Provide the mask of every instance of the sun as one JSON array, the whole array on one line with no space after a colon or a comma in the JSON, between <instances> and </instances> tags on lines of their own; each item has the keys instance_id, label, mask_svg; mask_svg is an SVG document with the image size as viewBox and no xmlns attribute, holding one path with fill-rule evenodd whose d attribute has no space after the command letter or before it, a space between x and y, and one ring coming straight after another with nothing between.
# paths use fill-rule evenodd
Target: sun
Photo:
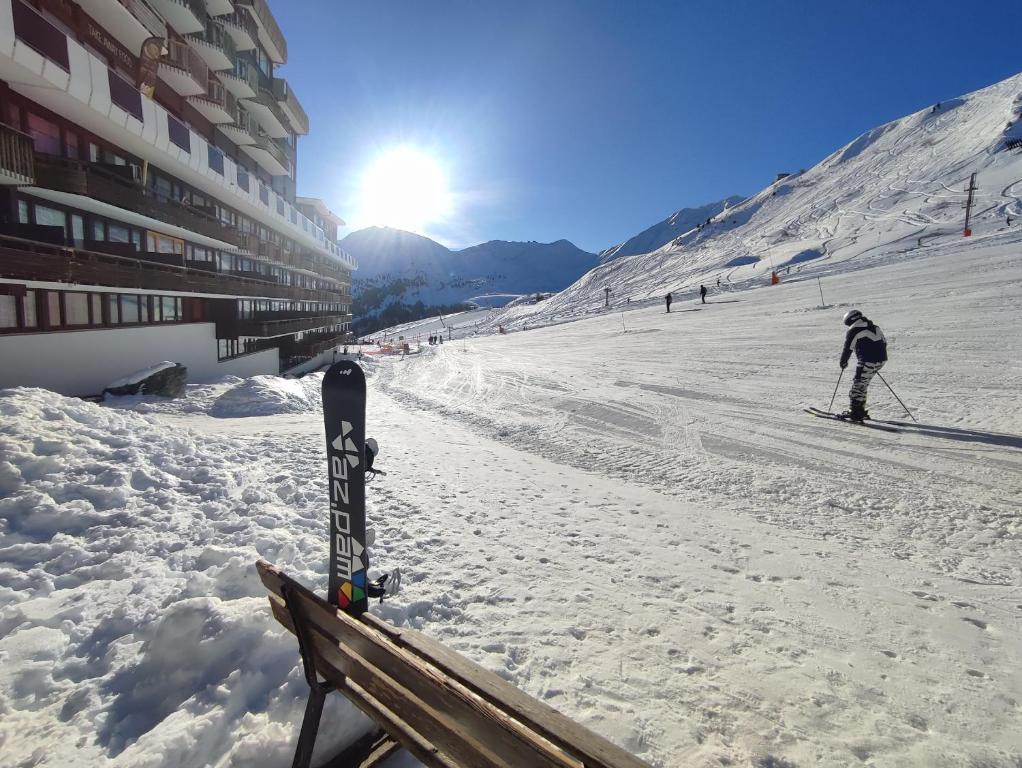
<instances>
[{"instance_id":1,"label":"sun","mask_svg":"<svg viewBox=\"0 0 1022 768\"><path fill-rule=\"evenodd\" d=\"M380 155L364 174L361 185L360 204L363 214L361 218L368 224L415 231L442 219L450 211L451 199L446 174L440 164L428 154L412 146L401 146L389 150Z\"/></svg>"}]
</instances>

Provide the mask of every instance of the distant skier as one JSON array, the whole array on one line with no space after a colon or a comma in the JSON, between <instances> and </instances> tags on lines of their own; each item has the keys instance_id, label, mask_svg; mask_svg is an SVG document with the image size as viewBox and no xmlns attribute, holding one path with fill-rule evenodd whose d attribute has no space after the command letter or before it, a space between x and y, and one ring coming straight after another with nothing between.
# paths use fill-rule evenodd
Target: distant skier
<instances>
[{"instance_id":1,"label":"distant skier","mask_svg":"<svg viewBox=\"0 0 1022 768\"><path fill-rule=\"evenodd\" d=\"M670 311L672 300L672 295L670 292L665 296L666 308L667 313L670 313Z\"/></svg>"},{"instance_id":2,"label":"distant skier","mask_svg":"<svg viewBox=\"0 0 1022 768\"><path fill-rule=\"evenodd\" d=\"M869 418L866 406L867 389L870 382L887 360L887 344L882 330L863 315L861 311L854 309L844 314L843 323L849 327L840 359L840 368L845 369L853 350L858 358L854 379L849 393L850 401L850 410L839 415L849 420L859 422Z\"/></svg>"},{"instance_id":3,"label":"distant skier","mask_svg":"<svg viewBox=\"0 0 1022 768\"><path fill-rule=\"evenodd\" d=\"M719 275L716 279L716 285L719 290L720 287L720 280Z\"/></svg>"},{"instance_id":4,"label":"distant skier","mask_svg":"<svg viewBox=\"0 0 1022 768\"><path fill-rule=\"evenodd\" d=\"M707 292L705 285L700 285L700 291L701 301L704 305L706 303L705 299Z\"/></svg>"}]
</instances>

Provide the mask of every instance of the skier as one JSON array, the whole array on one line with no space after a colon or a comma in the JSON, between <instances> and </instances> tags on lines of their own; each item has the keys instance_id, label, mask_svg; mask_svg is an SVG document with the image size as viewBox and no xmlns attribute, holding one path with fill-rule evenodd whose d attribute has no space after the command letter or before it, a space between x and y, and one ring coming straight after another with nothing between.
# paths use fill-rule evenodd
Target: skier
<instances>
[{"instance_id":1,"label":"skier","mask_svg":"<svg viewBox=\"0 0 1022 768\"><path fill-rule=\"evenodd\" d=\"M670 292L665 296L666 308L667 313L670 313L670 309L672 301L672 295Z\"/></svg>"},{"instance_id":2,"label":"skier","mask_svg":"<svg viewBox=\"0 0 1022 768\"><path fill-rule=\"evenodd\" d=\"M700 291L701 301L704 305L706 303L705 299L707 292L705 285L700 285Z\"/></svg>"},{"instance_id":3,"label":"skier","mask_svg":"<svg viewBox=\"0 0 1022 768\"><path fill-rule=\"evenodd\" d=\"M887 360L887 344L882 330L863 315L861 311L854 309L844 314L843 323L849 327L840 359L840 368L845 369L853 350L858 358L854 379L849 393L850 401L850 409L839 416L858 423L870 417L865 407L868 384Z\"/></svg>"}]
</instances>

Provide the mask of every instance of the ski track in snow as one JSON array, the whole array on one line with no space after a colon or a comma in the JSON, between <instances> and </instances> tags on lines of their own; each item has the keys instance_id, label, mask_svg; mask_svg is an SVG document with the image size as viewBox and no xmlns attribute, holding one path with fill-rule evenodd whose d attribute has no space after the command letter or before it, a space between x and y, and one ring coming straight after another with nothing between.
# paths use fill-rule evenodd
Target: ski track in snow
<instances>
[{"instance_id":1,"label":"ski track in snow","mask_svg":"<svg viewBox=\"0 0 1022 768\"><path fill-rule=\"evenodd\" d=\"M991 150L1022 76L870 131L813 167L729 209L719 221L653 253L612 260L543 303L451 317L454 341L404 358L368 359L368 432L382 443L377 465L389 472L368 485L368 524L376 530L373 565L403 569L402 593L372 611L432 635L657 766L898 766L1015 768L1022 763L1022 346L1022 235L1000 219L1018 213L1019 157ZM265 556L320 592L326 588L327 508L323 431L314 375L296 383L263 376L190 386L185 399L122 398L100 407L38 390L6 390L0 402L0 766L275 766L289 763L306 695L294 640L272 621L252 561ZM825 406L837 379L843 312L855 305L878 322L890 341L891 359L882 372L920 420L912 424L879 379L869 387L873 417L899 421L898 435L814 419L800 409ZM323 757L370 726L356 710L334 695L324 717L319 755ZM808 251L822 255L793 264L780 286L766 287L762 265L723 266L739 256L768 253L779 265ZM982 179L971 240L959 237L963 183L978 166ZM425 334L441 324L419 320L392 334ZM689 298L700 281L712 287L707 306ZM851 369L841 383L835 408L845 404ZM675 291L674 312L662 312L666 290ZM502 325L513 333L464 338ZM611 310L602 307L606 285L614 286Z\"/></svg>"}]
</instances>

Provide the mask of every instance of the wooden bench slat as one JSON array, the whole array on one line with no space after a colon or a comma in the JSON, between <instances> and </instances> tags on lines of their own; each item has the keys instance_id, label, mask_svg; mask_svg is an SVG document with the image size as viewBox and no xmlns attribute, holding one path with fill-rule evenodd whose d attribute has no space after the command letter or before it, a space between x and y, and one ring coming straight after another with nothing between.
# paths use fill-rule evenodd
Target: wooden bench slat
<instances>
[{"instance_id":1,"label":"wooden bench slat","mask_svg":"<svg viewBox=\"0 0 1022 768\"><path fill-rule=\"evenodd\" d=\"M359 619L385 634L401 647L408 649L454 678L479 695L509 711L514 717L544 736L574 757L582 761L587 768L651 768L648 764L546 704L537 700L505 680L431 638L413 629L395 627L370 614L365 614Z\"/></svg>"},{"instance_id":2,"label":"wooden bench slat","mask_svg":"<svg viewBox=\"0 0 1022 768\"><path fill-rule=\"evenodd\" d=\"M375 630L342 613L281 574L274 575L289 587L289 596L298 602L298 608L311 630L310 635L317 657L323 657L361 685L419 733L428 732L431 743L458 760L468 760L467 764L516 767L525 765L537 768L582 768L581 764L544 739L539 737L471 691L406 651L382 643ZM285 607L274 605L274 614L287 613ZM472 754L464 754L467 746Z\"/></svg>"}]
</instances>

